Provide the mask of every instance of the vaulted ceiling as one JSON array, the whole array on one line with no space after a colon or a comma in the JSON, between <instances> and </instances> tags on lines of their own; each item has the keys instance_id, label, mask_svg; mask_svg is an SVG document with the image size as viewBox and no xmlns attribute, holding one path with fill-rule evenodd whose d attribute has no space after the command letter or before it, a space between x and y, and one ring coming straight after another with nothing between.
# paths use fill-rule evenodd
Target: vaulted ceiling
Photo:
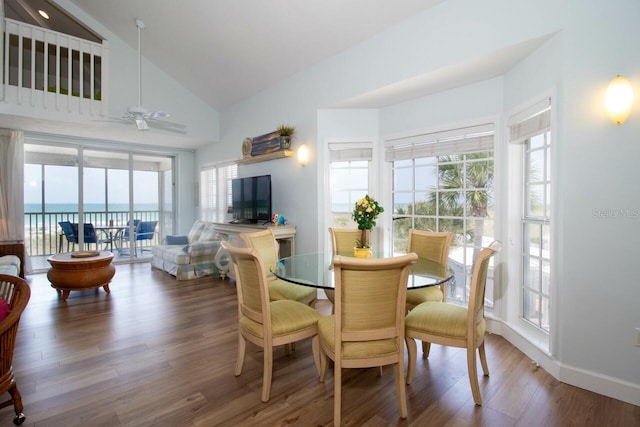
<instances>
[{"instance_id":1,"label":"vaulted ceiling","mask_svg":"<svg viewBox=\"0 0 640 427\"><path fill-rule=\"evenodd\" d=\"M254 95L303 70L350 48L428 9L436 7L445 0L200 0L64 0L59 5L74 4L135 50L137 46L136 18L146 23L142 34L143 56L213 108L219 111ZM338 103L333 107L377 108L501 75L545 41L543 37L477 58L385 87ZM36 10L58 4L51 0L5 0L5 13L19 15L19 19L56 30L82 36L56 26L76 25L76 31L85 32L85 38L100 37L95 31L56 15L47 21L40 18ZM113 139L124 139L114 134ZM193 147L203 142L194 141Z\"/></svg>"},{"instance_id":2,"label":"vaulted ceiling","mask_svg":"<svg viewBox=\"0 0 640 427\"><path fill-rule=\"evenodd\" d=\"M399 1L373 0L190 0L181 2L168 0L70 0L135 49L137 38L134 18L143 19L147 28L143 31L144 56L214 108L219 110L249 97L300 71L371 37L377 33L437 4L443 0L405 0Z\"/></svg>"}]
</instances>

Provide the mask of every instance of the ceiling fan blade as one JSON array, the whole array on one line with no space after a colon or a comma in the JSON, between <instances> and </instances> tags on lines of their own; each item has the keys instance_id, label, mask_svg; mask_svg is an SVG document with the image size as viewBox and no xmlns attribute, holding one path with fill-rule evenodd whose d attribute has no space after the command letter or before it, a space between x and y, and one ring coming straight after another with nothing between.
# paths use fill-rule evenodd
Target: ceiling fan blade
<instances>
[{"instance_id":1,"label":"ceiling fan blade","mask_svg":"<svg viewBox=\"0 0 640 427\"><path fill-rule=\"evenodd\" d=\"M186 126L178 124L169 123L162 121L157 121L153 120L147 122L150 128L181 134L187 134L186 130L184 130Z\"/></svg>"}]
</instances>

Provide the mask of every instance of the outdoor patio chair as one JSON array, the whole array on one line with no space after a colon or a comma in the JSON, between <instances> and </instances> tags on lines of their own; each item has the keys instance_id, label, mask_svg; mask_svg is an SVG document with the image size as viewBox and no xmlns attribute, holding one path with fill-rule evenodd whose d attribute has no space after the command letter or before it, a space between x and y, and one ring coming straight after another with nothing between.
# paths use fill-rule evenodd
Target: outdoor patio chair
<instances>
[{"instance_id":1,"label":"outdoor patio chair","mask_svg":"<svg viewBox=\"0 0 640 427\"><path fill-rule=\"evenodd\" d=\"M73 250L76 243L78 243L77 239L77 235L74 231L73 224L69 221L61 221L58 223L62 230L63 234L61 237L60 235L58 253L62 252L63 241L62 238L64 236L67 242L67 252L69 252L69 247L71 244L71 250ZM77 223L76 226L76 232L77 230Z\"/></svg>"}]
</instances>

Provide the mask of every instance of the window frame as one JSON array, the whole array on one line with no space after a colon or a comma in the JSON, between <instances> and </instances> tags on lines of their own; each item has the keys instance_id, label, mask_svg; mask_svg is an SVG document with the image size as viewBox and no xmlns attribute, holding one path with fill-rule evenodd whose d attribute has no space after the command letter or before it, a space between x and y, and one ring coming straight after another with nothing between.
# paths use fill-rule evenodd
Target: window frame
<instances>
[{"instance_id":1,"label":"window frame","mask_svg":"<svg viewBox=\"0 0 640 427\"><path fill-rule=\"evenodd\" d=\"M392 217L388 240L388 244L395 248L394 233L393 228L395 224L394 187L394 169L393 162L399 160L412 160L412 167L415 175L415 160L434 158L436 170L439 166L439 158L446 155L463 154L470 154L480 152L491 152L490 158L493 163L493 183L492 191L495 199L498 181L495 177L497 172L497 137L496 132L498 119L442 128L429 132L385 140L385 158L388 187L385 192L391 199L387 202L390 207L389 211ZM458 280L462 280L467 290L459 303L464 304L468 301L468 289L467 285L470 281L473 266L467 263L465 248L461 275L457 274ZM493 222L493 239L497 239L501 232L497 228L497 222L498 206L493 209L494 215L486 217ZM493 268L489 279L494 293L498 284L494 282ZM400 216L411 219L411 228L415 225L416 214ZM441 220L449 220L453 217L443 217L436 212L436 225ZM464 210L465 223L475 217L467 215L465 203ZM459 161L465 165L471 161L466 158ZM416 193L415 178L411 190ZM474 245L465 243L464 248L474 247ZM441 192L440 184L435 192ZM448 301L454 302L453 298L448 297ZM488 305L486 310L491 310L492 306ZM440 232L439 225L435 231ZM465 194L469 188L465 186Z\"/></svg>"},{"instance_id":2,"label":"window frame","mask_svg":"<svg viewBox=\"0 0 640 427\"><path fill-rule=\"evenodd\" d=\"M199 198L199 204L198 216L200 220L214 222L226 222L230 219L228 207L232 205L231 180L238 177L238 167L236 163L228 161L213 164L203 165L200 169L200 179L198 192ZM213 186L209 185L213 182Z\"/></svg>"}]
</instances>

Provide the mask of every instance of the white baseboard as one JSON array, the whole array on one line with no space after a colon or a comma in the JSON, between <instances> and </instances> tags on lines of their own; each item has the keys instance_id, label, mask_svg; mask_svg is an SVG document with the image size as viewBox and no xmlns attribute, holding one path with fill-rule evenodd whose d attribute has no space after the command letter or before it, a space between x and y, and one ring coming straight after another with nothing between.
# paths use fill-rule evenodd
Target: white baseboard
<instances>
[{"instance_id":1,"label":"white baseboard","mask_svg":"<svg viewBox=\"0 0 640 427\"><path fill-rule=\"evenodd\" d=\"M543 350L534 345L524 336L507 324L499 320L493 319L487 319L487 331L503 337L526 355L532 359L532 363L536 363L556 379L562 382L635 405L640 406L640 385L632 383L562 363Z\"/></svg>"}]
</instances>

